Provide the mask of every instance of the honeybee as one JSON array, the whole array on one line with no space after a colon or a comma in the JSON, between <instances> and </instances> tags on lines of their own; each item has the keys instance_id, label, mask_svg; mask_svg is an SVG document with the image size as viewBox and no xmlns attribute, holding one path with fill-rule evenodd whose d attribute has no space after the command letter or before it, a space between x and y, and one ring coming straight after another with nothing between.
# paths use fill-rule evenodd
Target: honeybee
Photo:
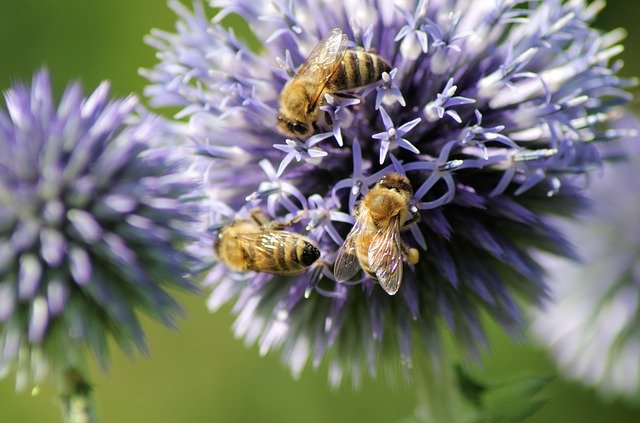
<instances>
[{"instance_id":1,"label":"honeybee","mask_svg":"<svg viewBox=\"0 0 640 423\"><path fill-rule=\"evenodd\" d=\"M249 219L237 219L221 228L214 246L214 250L217 256L231 269L242 272L249 271L256 271L276 274L289 275L301 273L320 257L320 251L314 242L308 238L297 233L281 230L300 221L304 213L302 213L287 221L281 222L268 220L260 210L256 209L252 211Z\"/></svg>"},{"instance_id":2,"label":"honeybee","mask_svg":"<svg viewBox=\"0 0 640 423\"><path fill-rule=\"evenodd\" d=\"M367 193L354 211L355 223L338 252L334 267L334 275L340 283L353 277L361 267L371 277L376 280L388 294L393 295L399 290L403 275L403 255L411 265L417 263L419 258L418 249L407 247L401 240L400 231L419 219L420 215L416 210L410 210L409 203L414 192L407 177L397 173L389 173L376 183L372 189Z\"/></svg>"},{"instance_id":3,"label":"honeybee","mask_svg":"<svg viewBox=\"0 0 640 423\"><path fill-rule=\"evenodd\" d=\"M324 93L330 93L348 91L371 84L381 79L383 73L391 70L391 66L376 54L359 49L347 49L347 37L339 28L335 28L316 45L306 60L301 66L294 77L286 83L281 92L279 99L279 114L277 118L277 128L282 134L292 137L308 137L314 133L314 125L319 116L320 108L325 102Z\"/></svg>"}]
</instances>

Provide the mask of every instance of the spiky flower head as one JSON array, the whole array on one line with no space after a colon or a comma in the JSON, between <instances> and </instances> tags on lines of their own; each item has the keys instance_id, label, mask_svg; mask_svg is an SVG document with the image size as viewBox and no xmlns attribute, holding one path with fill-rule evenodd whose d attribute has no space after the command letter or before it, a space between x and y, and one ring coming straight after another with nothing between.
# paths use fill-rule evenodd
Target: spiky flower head
<instances>
[{"instance_id":1,"label":"spiky flower head","mask_svg":"<svg viewBox=\"0 0 640 423\"><path fill-rule=\"evenodd\" d=\"M607 155L619 161L603 169L603 175L594 175L590 191L593 198L593 211L583 219L564 222L566 229L579 247L583 262L577 263L548 257L550 273L553 278L553 300L546 309L537 312L533 324L533 331L540 343L548 347L560 369L566 376L594 387L605 397L622 396L636 403L640 397L640 215L640 185L636 176L640 170L640 139L636 136L619 145L608 145ZM639 126L633 119L627 119L627 126Z\"/></svg>"},{"instance_id":2,"label":"spiky flower head","mask_svg":"<svg viewBox=\"0 0 640 423\"><path fill-rule=\"evenodd\" d=\"M107 340L112 337L128 354L137 349L147 351L138 313L142 312L170 327L180 309L166 288L193 289L185 278L189 257L178 248L190 239L191 206L178 200L195 186L161 147L164 134L169 134L166 124L140 110L136 97L109 101L109 84L102 83L88 98L84 98L80 84L69 84L59 104L55 105L48 72L42 69L34 76L31 86L17 84L5 93L6 111L0 111L0 372L18 369L18 386L24 386L32 376L35 383L50 371L63 372L66 366L82 366L83 352L87 347L105 368L108 364Z\"/></svg>"},{"instance_id":3,"label":"spiky flower head","mask_svg":"<svg viewBox=\"0 0 640 423\"><path fill-rule=\"evenodd\" d=\"M514 333L523 319L517 299L538 303L547 295L543 269L530 253L535 249L573 258L574 253L561 233L546 220L551 214L570 214L583 203L578 178L599 162L598 143L616 134L604 130L614 107L630 100L625 88L634 83L615 76L622 62L612 60L620 51L621 29L606 34L590 27L602 2L546 0L538 1L458 1L448 0L387 2L287 1L256 2L227 0L210 2L221 10L210 22L201 3L196 1L193 12L176 1L168 2L180 17L174 34L155 30L147 39L159 52L160 64L142 73L153 83L146 91L155 105L182 108L177 118L189 118L190 134L197 143L214 227L259 208L275 219L307 210L306 220L289 230L305 233L319 245L323 258L300 276L282 277L259 272L239 274L230 271L219 261L204 278L211 288L210 309L234 300L235 333L249 344L258 344L261 354L278 347L295 376L311 361L315 367L328 355L332 383L337 383L348 369L357 383L363 367L375 374L379 356L389 353L410 366L415 338L437 356L443 326L474 356L486 342L480 315L487 314ZM407 175L413 188L412 206L418 209L421 219L402 233L403 242L421 252L416 266L406 265L399 294L390 297L369 276L338 284L332 274L336 253L354 223L353 210L372 186L389 171ZM380 55L391 67L374 86L357 91L358 99L326 94L315 134L307 139L286 139L276 128L279 94L318 42L335 27L349 38L350 47ZM261 45L256 53L219 22L231 12L244 17Z\"/></svg>"}]
</instances>

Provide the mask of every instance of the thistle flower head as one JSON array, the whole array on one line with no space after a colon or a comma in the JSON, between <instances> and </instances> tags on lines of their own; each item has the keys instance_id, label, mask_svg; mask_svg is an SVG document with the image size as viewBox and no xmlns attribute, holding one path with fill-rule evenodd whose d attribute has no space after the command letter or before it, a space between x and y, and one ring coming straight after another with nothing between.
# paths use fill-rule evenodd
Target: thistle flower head
<instances>
[{"instance_id":1,"label":"thistle flower head","mask_svg":"<svg viewBox=\"0 0 640 423\"><path fill-rule=\"evenodd\" d=\"M37 380L46 375L48 367L57 372L76 362L86 345L104 367L108 364L107 341L111 336L129 354L135 349L146 350L144 336L137 314L143 312L169 326L180 309L165 288L193 289L184 278L189 257L177 248L189 239L190 209L178 200L195 185L177 174L178 163L170 159L160 146L152 147L154 139L158 143L166 130L157 118L134 113L138 103L135 97L109 101L109 84L102 83L87 99L78 84L69 84L57 106L54 102L48 72L43 69L34 76L31 86L17 84L5 93L6 109L0 112L0 369L2 373L18 367L18 383L21 387L32 376Z\"/></svg>"},{"instance_id":2,"label":"thistle flower head","mask_svg":"<svg viewBox=\"0 0 640 423\"><path fill-rule=\"evenodd\" d=\"M180 17L176 33L153 31L147 41L160 51L160 64L142 72L152 83L147 92L155 105L181 107L178 118L188 117L193 138L198 141L205 186L210 194L212 225L227 222L257 207L275 219L308 210L307 220L288 230L306 233L318 244L323 257L301 275L286 277L260 273L234 274L218 261L204 279L211 287L210 308L233 300L237 320L233 330L249 344L257 343L262 353L278 347L296 376L310 360L315 367L328 356L332 383L337 383L348 369L357 383L363 367L375 374L379 357L389 351L410 366L415 337L437 355L442 321L472 356L486 343L480 315L486 313L514 333L523 319L516 298L536 303L546 297L544 270L531 254L533 248L573 258L573 251L561 233L546 220L549 214L569 214L583 203L577 179L600 161L596 143L615 135L602 129L613 108L630 100L625 88L634 83L616 76L622 31L603 33L590 27L601 3L587 5L582 1L418 1L384 2L290 1L254 2L224 0L210 5L223 8L210 23L200 1L190 10L176 1L168 2ZM353 224L353 211L369 189L389 171L407 175L414 191L411 201L421 218L401 233L403 244L420 250L420 262L406 267L399 294L390 297L366 274L347 283L336 283L332 270L336 254ZM375 85L355 91L357 104L326 95L314 137L290 140L276 130L279 95L319 41L335 27L349 38L349 47L378 55L392 67ZM257 53L218 23L229 13L241 14L263 45Z\"/></svg>"},{"instance_id":3,"label":"thistle flower head","mask_svg":"<svg viewBox=\"0 0 640 423\"><path fill-rule=\"evenodd\" d=\"M533 324L533 332L541 343L549 348L560 369L567 376L594 388L605 397L622 396L637 403L640 392L640 286L640 215L637 208L640 203L640 186L636 177L640 169L640 139L636 136L619 145L608 145L607 154L620 161L611 164L593 178L590 191L593 199L593 212L579 221L564 222L567 231L580 247L583 262L578 264L548 257L550 273L554 278L552 302L543 310L537 311ZM637 127L638 123L631 118L624 123Z\"/></svg>"}]
</instances>

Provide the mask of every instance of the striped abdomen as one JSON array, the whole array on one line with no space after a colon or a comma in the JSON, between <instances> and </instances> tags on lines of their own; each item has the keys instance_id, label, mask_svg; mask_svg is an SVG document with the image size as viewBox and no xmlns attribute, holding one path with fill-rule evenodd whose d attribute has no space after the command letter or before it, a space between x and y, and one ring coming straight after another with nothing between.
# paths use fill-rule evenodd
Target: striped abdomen
<instances>
[{"instance_id":1,"label":"striped abdomen","mask_svg":"<svg viewBox=\"0 0 640 423\"><path fill-rule=\"evenodd\" d=\"M327 84L326 88L327 92L345 91L371 84L381 79L383 72L389 72L392 67L376 54L367 52L361 49L355 50L347 50L339 66Z\"/></svg>"},{"instance_id":2,"label":"striped abdomen","mask_svg":"<svg viewBox=\"0 0 640 423\"><path fill-rule=\"evenodd\" d=\"M316 261L320 257L320 253L317 247L307 238L301 235L291 232L277 230L261 232L257 238L255 245L244 245L249 259L249 269L252 270L278 274L293 274L301 272Z\"/></svg>"}]
</instances>

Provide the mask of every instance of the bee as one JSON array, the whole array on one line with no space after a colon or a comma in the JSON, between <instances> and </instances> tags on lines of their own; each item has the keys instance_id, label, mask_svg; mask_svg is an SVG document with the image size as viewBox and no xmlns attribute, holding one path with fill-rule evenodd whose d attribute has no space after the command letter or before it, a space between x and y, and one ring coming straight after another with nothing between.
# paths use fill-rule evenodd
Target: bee
<instances>
[{"instance_id":1,"label":"bee","mask_svg":"<svg viewBox=\"0 0 640 423\"><path fill-rule=\"evenodd\" d=\"M361 267L371 277L376 280L388 294L393 295L399 290L403 275L403 255L410 264L418 263L419 253L417 249L408 247L401 241L400 232L412 223L418 221L420 216L416 208L410 209L409 204L413 190L407 177L397 173L389 173L376 183L372 189L367 193L354 211L355 223L337 254L334 267L334 275L340 283L353 277Z\"/></svg>"},{"instance_id":2,"label":"bee","mask_svg":"<svg viewBox=\"0 0 640 423\"><path fill-rule=\"evenodd\" d=\"M319 117L320 108L325 102L324 94L348 91L371 84L381 79L383 73L391 70L391 66L376 54L362 49L347 49L347 37L339 28L335 28L316 45L308 57L291 80L286 83L281 92L279 99L279 114L277 118L277 128L282 134L292 137L310 137L314 132L314 126Z\"/></svg>"},{"instance_id":3,"label":"bee","mask_svg":"<svg viewBox=\"0 0 640 423\"><path fill-rule=\"evenodd\" d=\"M300 221L304 212L287 221L281 222L268 220L260 210L256 209L251 212L249 219L237 219L221 228L214 246L215 254L230 268L239 272L254 271L285 275L292 275L301 273L320 257L320 251L314 242L308 238L297 233L281 230Z\"/></svg>"}]
</instances>

